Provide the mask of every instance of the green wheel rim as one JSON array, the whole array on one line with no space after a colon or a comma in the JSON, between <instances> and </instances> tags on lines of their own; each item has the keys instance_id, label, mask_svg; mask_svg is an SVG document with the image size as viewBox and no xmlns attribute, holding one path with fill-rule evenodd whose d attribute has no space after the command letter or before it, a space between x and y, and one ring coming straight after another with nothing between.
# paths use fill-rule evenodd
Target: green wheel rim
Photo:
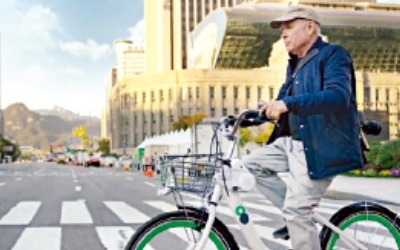
<instances>
[{"instance_id":1,"label":"green wheel rim","mask_svg":"<svg viewBox=\"0 0 400 250\"><path fill-rule=\"evenodd\" d=\"M198 227L198 226L195 222L191 221L183 220L177 220L175 221L169 221L161 224L156 227L146 234L144 238L142 239L138 245L137 249L139 250L143 250L146 245L156 236L161 233L167 230L175 228L181 228L194 229ZM214 243L218 250L224 250L226 249L223 243L219 237L217 236L215 232L211 231L209 236L210 240Z\"/></svg>"},{"instance_id":2,"label":"green wheel rim","mask_svg":"<svg viewBox=\"0 0 400 250\"><path fill-rule=\"evenodd\" d=\"M386 219L379 215L373 214L359 214L344 221L339 227L340 229L344 230L351 225L356 222L361 221L373 221L378 223L382 225L387 229L388 229L395 240L396 243L400 250L400 234L395 225L394 225ZM334 233L327 246L328 246L327 249L332 250L333 250L337 240L339 239L339 235L336 233Z\"/></svg>"}]
</instances>

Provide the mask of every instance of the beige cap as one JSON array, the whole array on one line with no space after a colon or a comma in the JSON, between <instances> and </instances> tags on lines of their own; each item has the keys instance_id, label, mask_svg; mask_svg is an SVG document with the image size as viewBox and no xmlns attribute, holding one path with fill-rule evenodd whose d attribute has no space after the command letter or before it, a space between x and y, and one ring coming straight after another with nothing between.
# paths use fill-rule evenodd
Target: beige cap
<instances>
[{"instance_id":1,"label":"beige cap","mask_svg":"<svg viewBox=\"0 0 400 250\"><path fill-rule=\"evenodd\" d=\"M270 26L275 29L280 27L283 22L291 21L297 19L305 19L312 20L318 23L319 24L320 23L320 19L318 14L317 14L315 10L309 7L301 6L291 6L287 12L281 16L271 21Z\"/></svg>"}]
</instances>

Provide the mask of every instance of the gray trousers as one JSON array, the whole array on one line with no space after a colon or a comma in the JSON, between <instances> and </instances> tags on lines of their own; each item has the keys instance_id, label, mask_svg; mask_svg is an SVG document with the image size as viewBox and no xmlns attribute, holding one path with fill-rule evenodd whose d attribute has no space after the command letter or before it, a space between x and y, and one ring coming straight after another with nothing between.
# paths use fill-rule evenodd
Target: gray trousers
<instances>
[{"instance_id":1,"label":"gray trousers","mask_svg":"<svg viewBox=\"0 0 400 250\"><path fill-rule=\"evenodd\" d=\"M310 215L313 208L317 206L321 198L331 183L332 178L328 178L323 180L312 180L309 178L307 166L302 142L293 140L289 137L281 137L271 144L262 147L243 157L239 163L250 170L256 177L258 190L263 194L277 207L282 210L287 225L289 230L293 250L320 250L320 244L318 231ZM288 172L289 174L287 185L277 174L279 172Z\"/></svg>"}]
</instances>

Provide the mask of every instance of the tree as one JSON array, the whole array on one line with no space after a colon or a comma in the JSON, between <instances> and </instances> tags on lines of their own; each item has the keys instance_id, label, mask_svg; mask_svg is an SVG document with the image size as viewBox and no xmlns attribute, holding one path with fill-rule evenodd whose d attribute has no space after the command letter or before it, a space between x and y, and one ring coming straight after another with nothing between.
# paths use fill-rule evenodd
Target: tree
<instances>
[{"instance_id":1,"label":"tree","mask_svg":"<svg viewBox=\"0 0 400 250\"><path fill-rule=\"evenodd\" d=\"M259 128L259 131L262 131L258 133L254 139L254 142L260 145L261 145L267 142L273 131L275 127L275 125L271 123L267 123L266 125Z\"/></svg>"},{"instance_id":2,"label":"tree","mask_svg":"<svg viewBox=\"0 0 400 250\"><path fill-rule=\"evenodd\" d=\"M110 154L110 140L106 138L101 139L98 143L98 147L97 151L99 151L103 154L106 155Z\"/></svg>"},{"instance_id":3,"label":"tree","mask_svg":"<svg viewBox=\"0 0 400 250\"><path fill-rule=\"evenodd\" d=\"M196 113L192 115L186 116L179 116L177 121L173 122L171 126L172 130L172 131L179 130L185 130L188 128L193 126L194 124L202 121L204 117L206 117L205 113L199 112L201 113Z\"/></svg>"},{"instance_id":4,"label":"tree","mask_svg":"<svg viewBox=\"0 0 400 250\"><path fill-rule=\"evenodd\" d=\"M239 133L239 139L238 143L240 147L244 146L247 143L252 141L253 140L252 136L252 132L247 128L240 128Z\"/></svg>"}]
</instances>

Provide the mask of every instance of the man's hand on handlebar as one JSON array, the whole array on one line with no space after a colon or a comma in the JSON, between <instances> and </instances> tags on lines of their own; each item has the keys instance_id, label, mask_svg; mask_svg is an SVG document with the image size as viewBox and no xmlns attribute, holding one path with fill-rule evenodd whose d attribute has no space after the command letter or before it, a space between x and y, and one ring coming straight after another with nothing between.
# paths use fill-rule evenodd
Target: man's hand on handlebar
<instances>
[{"instance_id":1,"label":"man's hand on handlebar","mask_svg":"<svg viewBox=\"0 0 400 250\"><path fill-rule=\"evenodd\" d=\"M261 116L264 115L268 118L274 121L278 121L280 117L281 114L288 112L288 109L286 105L283 101L279 100L273 100L269 102L264 104L260 109L259 112Z\"/></svg>"}]
</instances>

